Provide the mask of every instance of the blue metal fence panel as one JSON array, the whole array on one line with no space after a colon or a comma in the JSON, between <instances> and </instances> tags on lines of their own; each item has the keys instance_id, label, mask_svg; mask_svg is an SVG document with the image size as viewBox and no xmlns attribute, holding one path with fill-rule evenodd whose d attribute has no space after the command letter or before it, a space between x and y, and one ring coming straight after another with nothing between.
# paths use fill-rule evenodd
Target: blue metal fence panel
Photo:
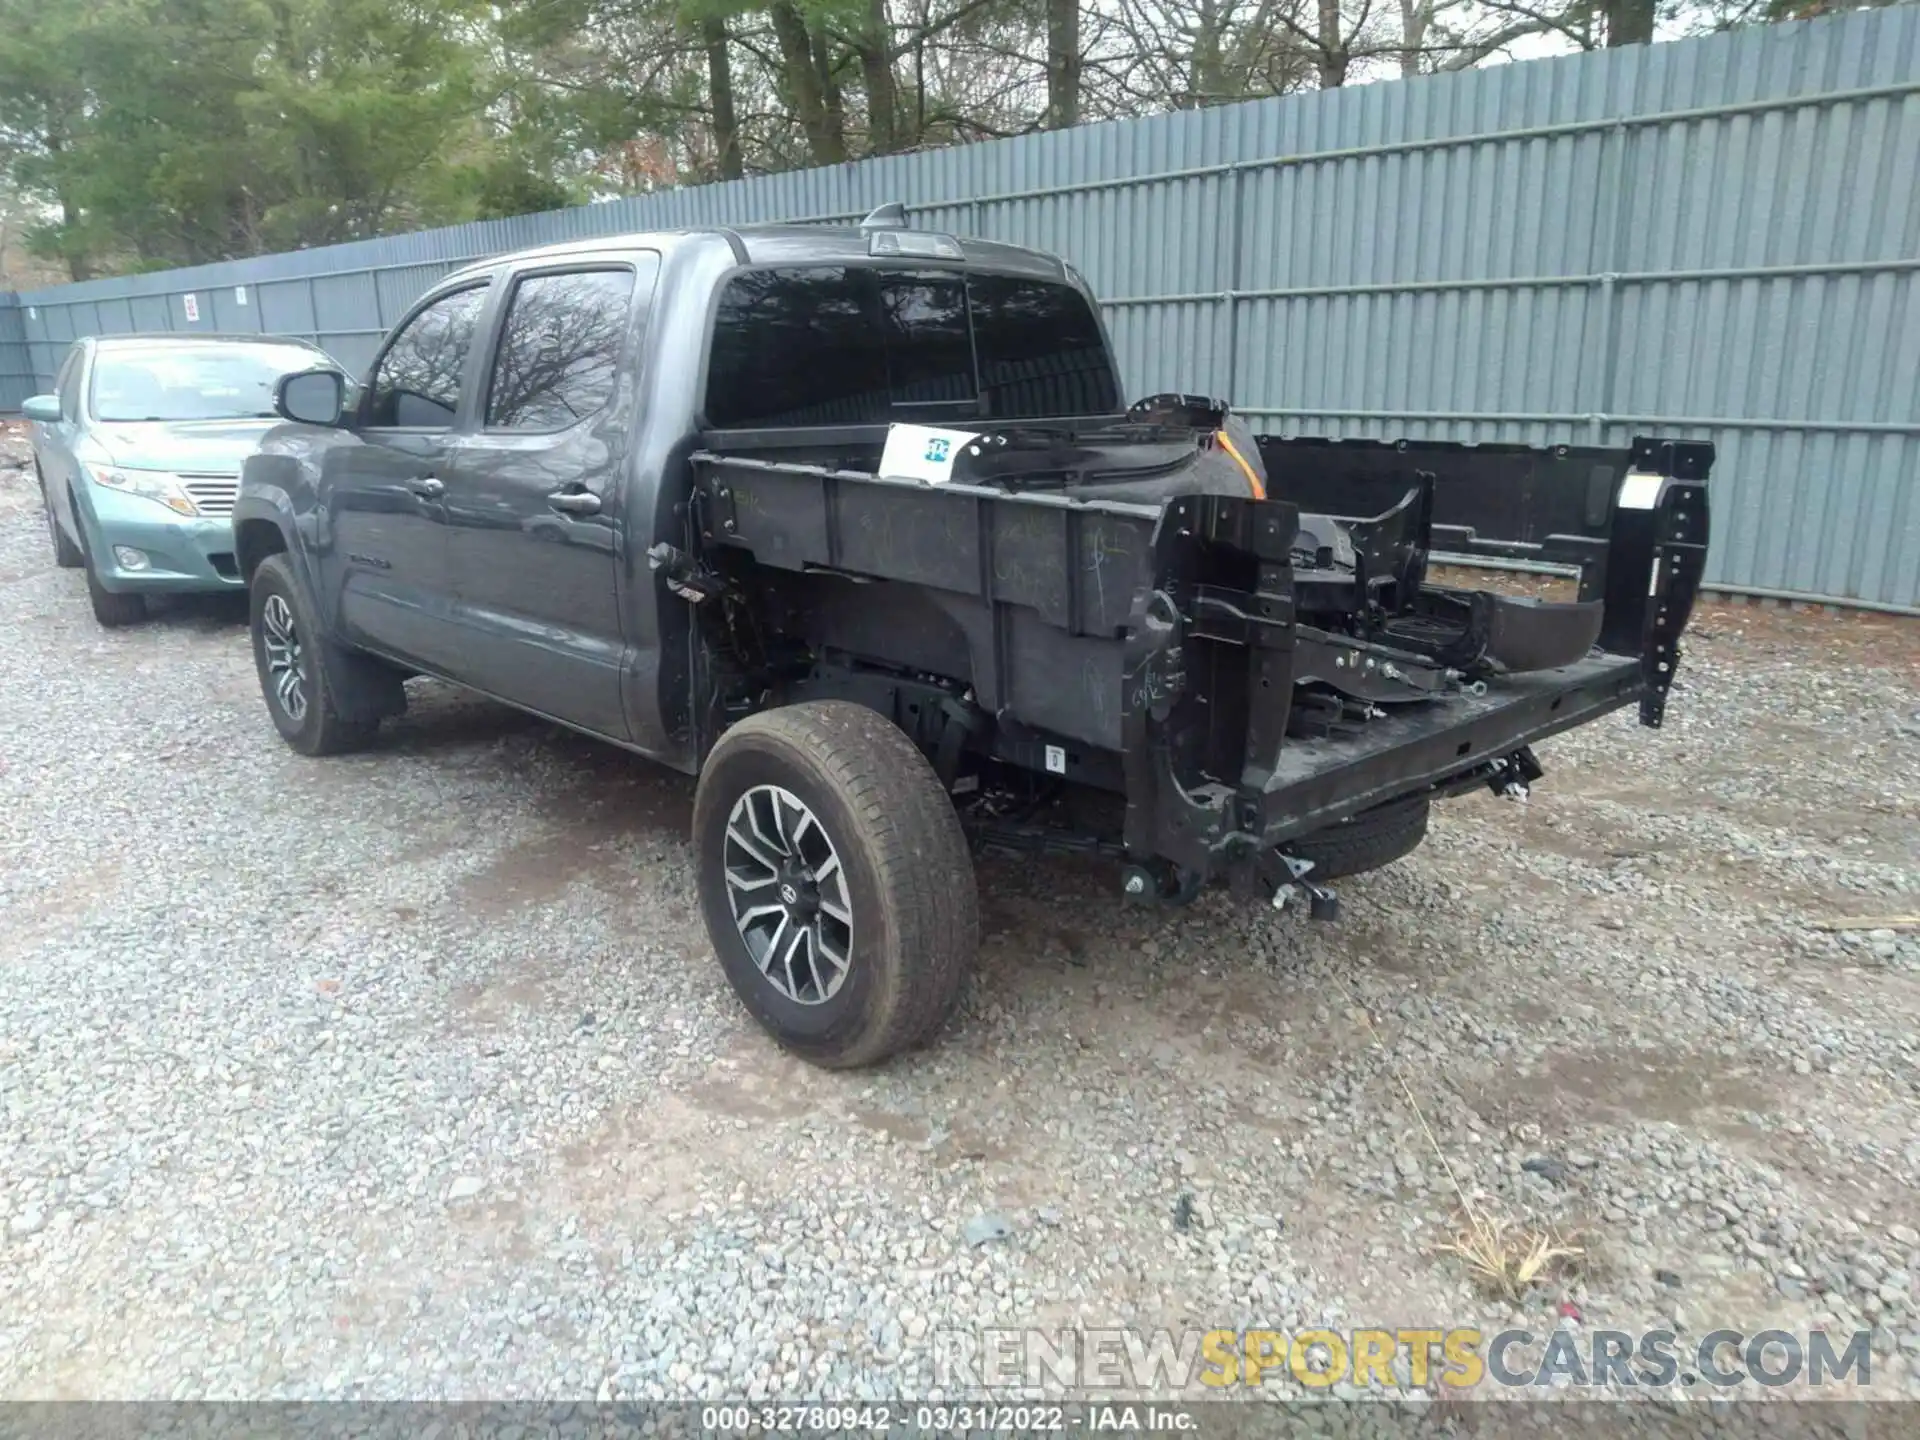
<instances>
[{"instance_id":1,"label":"blue metal fence panel","mask_svg":"<svg viewBox=\"0 0 1920 1440\"><path fill-rule=\"evenodd\" d=\"M14 311L28 354L10 364L47 380L69 338L101 330L223 328L306 335L358 369L407 305L456 264L533 244L669 226L850 219L887 200L906 200L918 223L1062 252L1100 292L1131 391L1196 390L1228 396L1268 428L1306 434L1621 445L1638 432L1709 438L1719 445L1710 585L1920 607L1920 8L1904 6L1692 40L1248 103L631 198L564 211L34 292ZM9 321L0 307L0 406L7 404Z\"/></svg>"},{"instance_id":2,"label":"blue metal fence panel","mask_svg":"<svg viewBox=\"0 0 1920 1440\"><path fill-rule=\"evenodd\" d=\"M0 293L0 415L17 411L26 398L35 392L35 379L26 342L23 311L12 294Z\"/></svg>"}]
</instances>

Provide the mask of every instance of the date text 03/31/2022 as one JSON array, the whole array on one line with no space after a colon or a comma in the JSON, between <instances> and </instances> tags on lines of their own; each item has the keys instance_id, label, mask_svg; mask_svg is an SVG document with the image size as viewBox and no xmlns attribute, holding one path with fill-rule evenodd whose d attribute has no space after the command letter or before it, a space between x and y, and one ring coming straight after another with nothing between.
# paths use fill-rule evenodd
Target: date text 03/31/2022
<instances>
[{"instance_id":1,"label":"date text 03/31/2022","mask_svg":"<svg viewBox=\"0 0 1920 1440\"><path fill-rule=\"evenodd\" d=\"M1086 1431L1182 1433L1193 1429L1197 1421L1187 1408L1160 1404L1101 1403L1085 1404L948 1404L890 1405L879 1404L723 1405L704 1407L701 1416L702 1430L731 1434L886 1432L904 1426L923 1434L1007 1431L1019 1433Z\"/></svg>"}]
</instances>

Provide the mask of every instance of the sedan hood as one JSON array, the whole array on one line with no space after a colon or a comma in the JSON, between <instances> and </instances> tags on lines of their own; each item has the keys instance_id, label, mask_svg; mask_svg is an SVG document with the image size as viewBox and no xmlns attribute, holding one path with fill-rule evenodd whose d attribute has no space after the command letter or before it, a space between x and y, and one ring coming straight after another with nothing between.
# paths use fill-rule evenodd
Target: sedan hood
<instances>
[{"instance_id":1,"label":"sedan hood","mask_svg":"<svg viewBox=\"0 0 1920 1440\"><path fill-rule=\"evenodd\" d=\"M132 469L148 469L187 473L238 475L243 463L264 436L282 422L277 419L242 419L236 420L117 423L98 423L93 427L95 440L106 450L112 464Z\"/></svg>"}]
</instances>

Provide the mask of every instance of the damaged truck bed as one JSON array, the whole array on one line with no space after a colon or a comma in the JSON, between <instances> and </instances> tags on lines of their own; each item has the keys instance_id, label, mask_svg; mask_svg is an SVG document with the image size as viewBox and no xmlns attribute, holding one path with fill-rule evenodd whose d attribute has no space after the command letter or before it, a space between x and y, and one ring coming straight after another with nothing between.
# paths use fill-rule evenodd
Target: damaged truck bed
<instances>
[{"instance_id":1,"label":"damaged truck bed","mask_svg":"<svg viewBox=\"0 0 1920 1440\"><path fill-rule=\"evenodd\" d=\"M1044 794L1049 780L1107 791L1125 800L1117 835L1035 824L1023 832L1035 846L1107 850L1125 859L1124 891L1137 900L1184 901L1217 875L1296 883L1331 908L1298 842L1374 812L1482 785L1516 795L1541 774L1531 744L1636 702L1644 725L1658 726L1706 550L1708 445L1639 441L1628 451L1305 442L1247 435L1220 405L1187 397L1158 397L1113 420L975 435L944 485L874 474L878 434L709 435L693 458L701 543L753 633L792 641L791 694L857 693L918 737L951 792ZM1436 532L1450 553L1536 560L1579 570L1578 597L1563 604L1438 586L1426 574ZM1538 534L1530 487L1575 501ZM1435 513L1507 517L1500 534L1435 521ZM760 676L782 672L778 640L749 669ZM719 704L748 704L718 677Z\"/></svg>"}]
</instances>

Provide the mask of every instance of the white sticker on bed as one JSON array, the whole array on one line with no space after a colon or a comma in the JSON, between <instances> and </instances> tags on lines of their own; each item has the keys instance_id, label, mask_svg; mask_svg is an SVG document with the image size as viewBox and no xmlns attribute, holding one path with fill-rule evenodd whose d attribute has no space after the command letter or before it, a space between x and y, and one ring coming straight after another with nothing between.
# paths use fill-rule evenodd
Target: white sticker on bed
<instances>
[{"instance_id":1,"label":"white sticker on bed","mask_svg":"<svg viewBox=\"0 0 1920 1440\"><path fill-rule=\"evenodd\" d=\"M1651 510L1657 502L1664 476L1658 474L1638 472L1630 472L1623 482L1617 503L1619 509Z\"/></svg>"},{"instance_id":2,"label":"white sticker on bed","mask_svg":"<svg viewBox=\"0 0 1920 1440\"><path fill-rule=\"evenodd\" d=\"M954 459L962 448L977 438L972 432L896 423L890 426L878 473L882 477L913 479L936 485L950 481Z\"/></svg>"}]
</instances>

